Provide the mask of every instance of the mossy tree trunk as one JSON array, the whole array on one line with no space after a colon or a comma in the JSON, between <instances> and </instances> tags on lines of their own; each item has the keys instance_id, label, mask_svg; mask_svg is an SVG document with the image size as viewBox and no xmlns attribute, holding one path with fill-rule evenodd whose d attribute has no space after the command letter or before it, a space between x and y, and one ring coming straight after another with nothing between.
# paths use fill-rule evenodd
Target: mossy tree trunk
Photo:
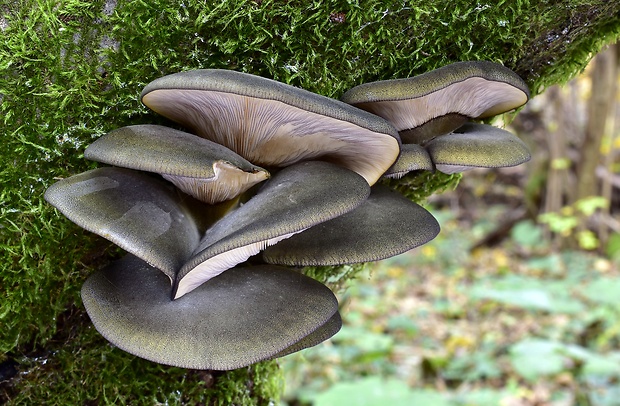
<instances>
[{"instance_id":1,"label":"mossy tree trunk","mask_svg":"<svg viewBox=\"0 0 620 406\"><path fill-rule=\"evenodd\" d=\"M562 0L556 1L518 0L486 5L465 0L418 2L363 0L356 2L333 0L312 3L261 0L200 2L155 0L151 1L0 0L0 156L3 161L0 171L0 284L2 291L0 314L0 356L7 379L1 385L0 400L8 403L87 404L113 403L266 404L280 395L282 380L275 361L231 372L186 371L139 360L112 347L91 327L78 296L82 282L95 269L121 254L109 244L71 224L42 200L43 191L56 180L96 166L81 158L85 146L102 134L127 124L166 123L139 104L138 93L146 83L167 73L196 68L232 69L268 77L334 98L355 85L369 81L415 75L460 60L487 60L504 63L526 79L534 94L555 83L566 81L581 70L591 55L620 34L620 3L606 0ZM420 198L445 186L446 179L427 174L418 179L405 178L401 191ZM331 271L346 279L351 274L341 269L312 269L313 275L325 280Z\"/></svg>"}]
</instances>

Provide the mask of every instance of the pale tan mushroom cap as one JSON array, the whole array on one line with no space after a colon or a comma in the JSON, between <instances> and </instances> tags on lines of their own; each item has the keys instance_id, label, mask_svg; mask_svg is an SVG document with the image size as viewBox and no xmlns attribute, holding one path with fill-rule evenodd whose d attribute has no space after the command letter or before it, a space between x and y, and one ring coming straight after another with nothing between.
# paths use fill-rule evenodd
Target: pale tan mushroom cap
<instances>
[{"instance_id":1,"label":"pale tan mushroom cap","mask_svg":"<svg viewBox=\"0 0 620 406\"><path fill-rule=\"evenodd\" d=\"M416 128L434 119L451 114L455 114L473 118L481 118L493 116L516 108L526 103L529 97L529 90L523 80L511 70L501 65L484 61L454 63L412 78L388 80L363 84L351 89L343 95L342 100L386 119L400 131ZM463 123L456 120L457 127Z\"/></svg>"},{"instance_id":2,"label":"pale tan mushroom cap","mask_svg":"<svg viewBox=\"0 0 620 406\"><path fill-rule=\"evenodd\" d=\"M174 74L157 79L145 87L141 96L144 104L158 113L178 122L197 134L229 148L253 163L263 166L287 166L299 161L316 159L327 160L357 172L372 185L393 163L399 154L400 140L394 127L381 118L336 100L268 79L238 72L223 70L196 70Z\"/></svg>"},{"instance_id":3,"label":"pale tan mushroom cap","mask_svg":"<svg viewBox=\"0 0 620 406\"><path fill-rule=\"evenodd\" d=\"M85 149L84 156L88 159L113 165L139 170L159 173L166 179L175 184L178 188L204 202L214 204L234 198L254 185L267 179L270 175L266 170L252 164L224 146L197 136L167 127L155 125L136 125L117 129L101 137Z\"/></svg>"}]
</instances>

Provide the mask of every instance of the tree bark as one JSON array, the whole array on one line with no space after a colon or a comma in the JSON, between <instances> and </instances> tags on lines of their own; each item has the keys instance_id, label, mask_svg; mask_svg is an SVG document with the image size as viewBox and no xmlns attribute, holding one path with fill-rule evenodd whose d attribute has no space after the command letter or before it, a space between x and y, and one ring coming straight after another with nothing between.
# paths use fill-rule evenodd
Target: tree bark
<instances>
[{"instance_id":1,"label":"tree bark","mask_svg":"<svg viewBox=\"0 0 620 406\"><path fill-rule=\"evenodd\" d=\"M606 131L607 121L615 99L615 87L617 75L617 64L616 47L611 46L595 57L593 69L591 73L591 96L588 104L587 119L584 138L581 150L581 158L577 165L577 187L576 200L599 195L599 184L596 174L596 168L601 162L601 144Z\"/></svg>"}]
</instances>

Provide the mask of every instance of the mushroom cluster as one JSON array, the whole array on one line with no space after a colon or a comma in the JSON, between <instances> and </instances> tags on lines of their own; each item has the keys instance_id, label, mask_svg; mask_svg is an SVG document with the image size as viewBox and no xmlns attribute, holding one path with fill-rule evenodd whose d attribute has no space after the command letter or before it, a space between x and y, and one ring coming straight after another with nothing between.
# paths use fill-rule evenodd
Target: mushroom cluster
<instances>
[{"instance_id":1,"label":"mushroom cluster","mask_svg":"<svg viewBox=\"0 0 620 406\"><path fill-rule=\"evenodd\" d=\"M508 69L484 61L451 65L415 78L363 85L352 89L339 101L261 77L227 70L197 70L168 75L149 83L140 95L143 103L156 112L181 124L189 133L158 125L134 125L113 130L87 147L84 157L109 165L56 182L45 192L45 199L76 224L115 243L128 252L127 256L90 276L81 288L84 305L96 329L114 345L132 354L164 364L188 368L228 370L275 358L318 344L335 334L341 326L337 300L329 288L298 271L305 266L338 265L374 261L397 255L428 242L439 233L439 224L427 210L377 182L383 176L399 176L412 170L453 170L471 166L506 166L519 164L530 157L523 143L507 131L465 122L470 118L486 117L517 107L529 98L526 85Z\"/></svg>"}]
</instances>

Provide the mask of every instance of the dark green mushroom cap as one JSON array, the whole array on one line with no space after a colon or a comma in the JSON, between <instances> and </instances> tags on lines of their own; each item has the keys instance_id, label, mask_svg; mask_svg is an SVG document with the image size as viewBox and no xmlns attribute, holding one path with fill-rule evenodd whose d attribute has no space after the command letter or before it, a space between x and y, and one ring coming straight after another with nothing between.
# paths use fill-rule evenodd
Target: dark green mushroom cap
<instances>
[{"instance_id":1,"label":"dark green mushroom cap","mask_svg":"<svg viewBox=\"0 0 620 406\"><path fill-rule=\"evenodd\" d=\"M173 291L173 297L178 298L213 277L254 255L264 248L316 224L326 221L352 210L363 202L369 196L370 188L363 178L354 172L327 162L311 161L296 164L283 169L264 184L257 194L239 208L225 216L209 229L200 243L194 254L180 270Z\"/></svg>"},{"instance_id":2,"label":"dark green mushroom cap","mask_svg":"<svg viewBox=\"0 0 620 406\"><path fill-rule=\"evenodd\" d=\"M437 170L446 173L453 173L475 168L493 168L515 166L528 161L532 157L526 144L513 134L505 130L489 125L468 123L451 134L438 137L430 141L426 146Z\"/></svg>"},{"instance_id":3,"label":"dark green mushroom cap","mask_svg":"<svg viewBox=\"0 0 620 406\"><path fill-rule=\"evenodd\" d=\"M523 80L511 70L495 63L484 61L454 63L412 78L389 80L363 84L350 90L343 95L342 100L363 109L387 119L397 128L404 143L422 143L438 135L449 133L466 122L468 118L481 118L490 117L516 108L526 103L529 98L529 90Z\"/></svg>"},{"instance_id":4,"label":"dark green mushroom cap","mask_svg":"<svg viewBox=\"0 0 620 406\"><path fill-rule=\"evenodd\" d=\"M335 335L342 327L342 319L339 312L336 312L328 321L306 337L270 358L273 359L285 356L304 349L312 347L319 344Z\"/></svg>"},{"instance_id":5,"label":"dark green mushroom cap","mask_svg":"<svg viewBox=\"0 0 620 406\"><path fill-rule=\"evenodd\" d=\"M228 70L194 70L170 75L157 79L146 86L141 95L142 102L154 111L180 123L197 134L227 147L257 165L282 167L304 160L320 159L336 163L357 172L372 185L393 164L399 153L400 140L394 127L381 118L355 108L345 103L265 78Z\"/></svg>"},{"instance_id":6,"label":"dark green mushroom cap","mask_svg":"<svg viewBox=\"0 0 620 406\"><path fill-rule=\"evenodd\" d=\"M403 144L401 148L401 153L398 159L394 164L383 176L389 178L400 178L410 172L418 170L434 170L434 166L429 154L425 148L418 144Z\"/></svg>"},{"instance_id":7,"label":"dark green mushroom cap","mask_svg":"<svg viewBox=\"0 0 620 406\"><path fill-rule=\"evenodd\" d=\"M320 283L295 271L275 266L260 266L231 269L178 300L170 300L169 282L165 276L136 257L129 256L90 276L82 288L82 300L95 327L104 337L124 351L155 362L184 368L222 370L236 369L286 353L289 347L296 351L299 345L314 344L334 333L334 329L328 326L329 334L313 334L327 323L333 324L333 318L338 309L337 299L329 289ZM316 336L309 342L303 339L309 336Z\"/></svg>"},{"instance_id":8,"label":"dark green mushroom cap","mask_svg":"<svg viewBox=\"0 0 620 406\"><path fill-rule=\"evenodd\" d=\"M123 168L106 167L85 172L57 182L48 188L44 196L46 200L77 225L109 240L161 270L172 280L198 244L200 239L198 227L193 215L172 189L162 182L146 174Z\"/></svg>"},{"instance_id":9,"label":"dark green mushroom cap","mask_svg":"<svg viewBox=\"0 0 620 406\"><path fill-rule=\"evenodd\" d=\"M113 165L139 170L158 173L185 192L206 203L213 204L232 199L256 184L268 178L270 174L265 170L252 164L224 146L188 133L157 125L136 125L118 129L106 134L87 147L84 153L85 158Z\"/></svg>"},{"instance_id":10,"label":"dark green mushroom cap","mask_svg":"<svg viewBox=\"0 0 620 406\"><path fill-rule=\"evenodd\" d=\"M263 258L267 263L294 266L314 266L335 265L374 261L397 255L430 241L439 233L439 224L428 211L399 194L382 185L375 185L368 199L355 209L341 216L319 224L263 250Z\"/></svg>"}]
</instances>

